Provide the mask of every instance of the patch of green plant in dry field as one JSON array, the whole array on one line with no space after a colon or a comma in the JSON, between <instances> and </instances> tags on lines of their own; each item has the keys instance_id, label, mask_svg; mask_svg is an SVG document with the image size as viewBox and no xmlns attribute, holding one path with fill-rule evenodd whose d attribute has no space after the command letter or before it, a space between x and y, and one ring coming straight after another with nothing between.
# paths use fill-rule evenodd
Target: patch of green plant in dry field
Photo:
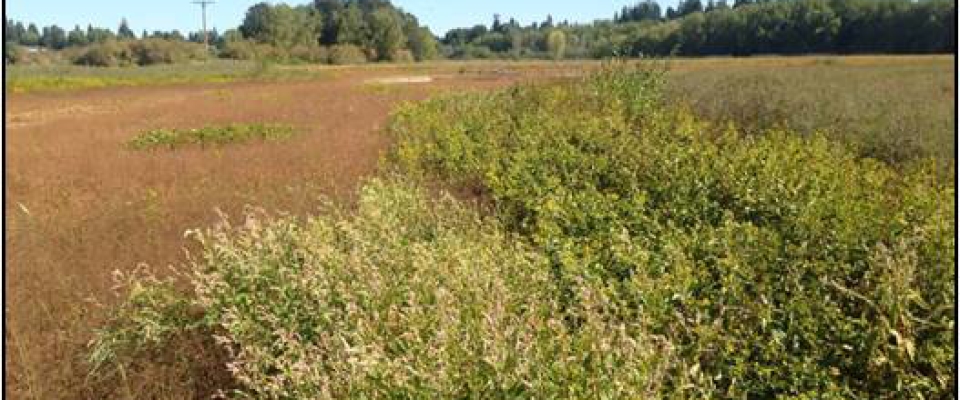
<instances>
[{"instance_id":1,"label":"patch of green plant in dry field","mask_svg":"<svg viewBox=\"0 0 960 400\"><path fill-rule=\"evenodd\" d=\"M955 187L942 183L934 161L918 159L893 168L821 135L798 135L782 128L746 132L733 125L707 122L664 100L662 68L610 66L578 81L446 96L401 108L390 126L398 142L387 163L403 175L367 183L354 210L330 206L309 220L251 214L241 226L223 225L194 234L203 249L182 273L195 290L175 295L173 281L133 278L128 301L94 341L99 371L115 370L148 349L175 343L178 335L199 330L215 336L232 354L230 367L242 396L261 398L937 398L952 394L955 296ZM467 188L487 206L488 217L444 193L435 200L422 187L438 180L453 188Z\"/></svg>"},{"instance_id":2,"label":"patch of green plant in dry field","mask_svg":"<svg viewBox=\"0 0 960 400\"><path fill-rule=\"evenodd\" d=\"M952 347L955 254L953 186L938 179L934 161L905 162L900 172L872 159L862 159L847 146L819 135L801 136L777 129L748 133L731 126L700 121L682 109L664 106L661 73L641 69L633 72L607 71L575 83L538 87L520 87L497 93L444 98L400 110L392 129L400 136L395 158L407 171L436 175L451 183L473 187L490 201L507 228L522 235L550 259L555 281L562 286L586 277L599 277L617 289L616 299L629 305L649 323L645 328L675 346L679 360L665 382L666 391L686 397L828 396L874 398L899 393L933 398L952 391ZM578 304L578 296L569 292L560 299L568 304ZM685 378L697 383L686 387Z\"/></svg>"},{"instance_id":3,"label":"patch of green plant in dry field","mask_svg":"<svg viewBox=\"0 0 960 400\"><path fill-rule=\"evenodd\" d=\"M21 93L51 91L63 91L125 86L147 86L156 85L225 83L243 81L280 81L325 78L325 72L318 70L295 69L280 67L264 62L215 60L203 62L136 67L113 67L109 68L65 65L33 65L21 66L17 65L7 66L5 78L6 90L11 93Z\"/></svg>"},{"instance_id":4,"label":"patch of green plant in dry field","mask_svg":"<svg viewBox=\"0 0 960 400\"><path fill-rule=\"evenodd\" d=\"M255 140L268 141L277 141L289 138L296 134L296 129L288 125L255 123L253 124L232 124L224 126L213 126L191 129L158 129L147 131L137 135L127 143L128 147L135 150L174 149L186 146L220 146L231 144L243 143Z\"/></svg>"}]
</instances>

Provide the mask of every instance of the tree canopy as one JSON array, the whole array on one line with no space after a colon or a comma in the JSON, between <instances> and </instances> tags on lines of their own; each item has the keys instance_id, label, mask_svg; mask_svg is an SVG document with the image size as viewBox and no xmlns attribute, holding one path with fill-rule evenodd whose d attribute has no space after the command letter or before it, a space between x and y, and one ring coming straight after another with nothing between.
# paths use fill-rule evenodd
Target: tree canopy
<instances>
[{"instance_id":1,"label":"tree canopy","mask_svg":"<svg viewBox=\"0 0 960 400\"><path fill-rule=\"evenodd\" d=\"M389 0L316 0L303 6L261 2L250 7L239 27L220 34L214 28L210 38L227 58L236 52L225 50L230 42L249 47L248 59L283 54L310 61L328 59L323 53L336 54L336 58L381 61L427 60L443 56L453 58L596 58L622 56L796 54L819 53L927 53L952 52L956 47L956 3L952 0L681 0L676 7L663 8L656 0L641 0L614 13L613 18L586 24L571 24L548 16L524 27L515 19L496 13L488 24L452 29L439 39L413 15L393 5ZM113 40L132 40L138 37L124 18L115 32L108 28L75 26L70 32L55 25L43 27L5 19L5 36L7 44L53 49L100 44ZM200 32L144 31L140 38L203 42Z\"/></svg>"},{"instance_id":2,"label":"tree canopy","mask_svg":"<svg viewBox=\"0 0 960 400\"><path fill-rule=\"evenodd\" d=\"M794 54L817 53L924 53L951 52L956 46L955 2L950 0L735 0L730 4L723 0L681 0L676 9L668 8L665 12L655 0L643 0L614 14L613 19L575 25L562 23L556 26L567 36L566 58L592 58L613 56L664 55L677 54L690 56L709 55ZM511 41L498 33L502 30L499 17L489 29L482 25L451 30L442 40L447 55L456 58L515 57L520 54L526 57L551 58L552 54L548 48L548 35L553 26L552 20L524 27L516 26L512 35L523 37L521 50L506 44Z\"/></svg>"}]
</instances>

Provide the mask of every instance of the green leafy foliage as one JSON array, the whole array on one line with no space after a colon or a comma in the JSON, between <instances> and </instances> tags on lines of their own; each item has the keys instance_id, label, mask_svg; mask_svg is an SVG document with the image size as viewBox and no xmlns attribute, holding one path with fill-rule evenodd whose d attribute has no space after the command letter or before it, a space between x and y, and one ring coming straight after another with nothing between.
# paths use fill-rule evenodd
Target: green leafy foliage
<instances>
[{"instance_id":1,"label":"green leafy foliage","mask_svg":"<svg viewBox=\"0 0 960 400\"><path fill-rule=\"evenodd\" d=\"M521 27L515 20L503 24L497 19L489 26L480 25L472 28L459 28L449 31L442 40L450 57L469 58L481 53L491 58L505 58L518 54L531 58L542 58L548 55L549 37L554 30L561 30L568 39L567 58L600 58L616 56L665 56L677 54L690 56L834 53L950 53L956 46L955 1L947 0L912 1L908 0L815 0L741 1L733 8L723 2L680 1L676 11L669 7L664 14L657 2L643 0L631 7L626 7L611 20L599 20L589 24L562 22L555 25L549 16L546 21ZM524 37L520 51L510 47L507 37L519 33Z\"/></svg>"},{"instance_id":2,"label":"green leafy foliage","mask_svg":"<svg viewBox=\"0 0 960 400\"><path fill-rule=\"evenodd\" d=\"M144 267L140 267L129 273L116 272L115 279L118 287L124 291L123 300L104 327L97 330L95 337L90 343L90 351L88 358L91 368L91 375L102 377L118 373L122 373L142 355L165 345L187 333L195 331L205 331L209 334L211 327L203 319L203 315L193 303L192 299L181 292L174 278L159 278Z\"/></svg>"},{"instance_id":3,"label":"green leafy foliage","mask_svg":"<svg viewBox=\"0 0 960 400\"><path fill-rule=\"evenodd\" d=\"M504 225L524 236L549 259L556 282L562 286L586 277L598 277L618 287L617 299L634 306L636 313L650 319L649 331L667 337L690 369L674 371L666 387L687 397L724 397L827 396L874 398L900 393L935 397L952 391L951 370L955 265L953 187L938 184L932 163L918 163L903 175L873 160L859 158L844 146L815 135L806 138L775 131L745 137L734 128L699 122L683 111L663 108L660 99L660 71L612 69L580 82L541 87L520 87L492 94L473 94L437 99L399 111L392 126L400 141L393 158L406 171L440 177L490 198ZM691 388L672 380L695 376L701 384ZM562 291L564 305L581 301L571 291Z\"/></svg>"},{"instance_id":4,"label":"green leafy foliage","mask_svg":"<svg viewBox=\"0 0 960 400\"><path fill-rule=\"evenodd\" d=\"M193 233L204 249L188 273L196 289L189 304L204 311L200 320L183 320L184 333L194 324L214 327L222 344L232 350L231 370L240 386L239 397L266 398L642 398L654 395L671 357L671 347L642 331L643 319L615 318L627 309L611 297L615 293L601 281L585 279L570 286L582 300L574 307L561 307L545 258L445 194L437 200L403 180L375 180L364 186L355 212L331 207L320 216L305 221L250 212L242 226L234 227L225 222L213 229ZM118 340L137 327L167 326L169 302L143 302L138 280L132 282L131 300L120 313L129 324L114 325L100 333L96 354L122 352L116 344L141 343L163 346L163 341L145 341L155 335Z\"/></svg>"},{"instance_id":5,"label":"green leafy foliage","mask_svg":"<svg viewBox=\"0 0 960 400\"><path fill-rule=\"evenodd\" d=\"M353 45L335 45L330 48L329 59L330 64L337 65L343 65L362 64L367 62L368 60L366 56L361 48Z\"/></svg>"},{"instance_id":6,"label":"green leafy foliage","mask_svg":"<svg viewBox=\"0 0 960 400\"><path fill-rule=\"evenodd\" d=\"M289 126L273 124L232 124L227 126L215 127L207 127L195 129L160 129L152 130L139 134L128 142L129 148L137 150L147 150L159 148L173 149L185 146L196 145L215 145L220 146L228 144L245 142L253 140L262 140L273 141L287 139L295 134L295 129Z\"/></svg>"}]
</instances>

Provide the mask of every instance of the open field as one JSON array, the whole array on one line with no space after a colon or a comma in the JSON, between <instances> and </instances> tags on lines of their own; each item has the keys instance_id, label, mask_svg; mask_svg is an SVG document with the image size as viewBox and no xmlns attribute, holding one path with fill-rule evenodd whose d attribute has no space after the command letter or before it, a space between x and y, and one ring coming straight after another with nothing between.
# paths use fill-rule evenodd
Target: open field
<instances>
[{"instance_id":1,"label":"open field","mask_svg":"<svg viewBox=\"0 0 960 400\"><path fill-rule=\"evenodd\" d=\"M597 63L544 63L443 62L420 65L372 65L356 67L276 67L275 79L257 79L254 66L224 67L232 72L203 73L188 66L171 73L160 70L71 70L62 80L50 71L15 72L8 77L6 173L7 317L7 394L15 398L188 398L202 396L230 382L221 368L223 354L203 353L209 346L197 345L198 358L209 362L185 368L184 360L164 359L112 380L88 379L84 356L93 331L111 312L113 270L132 271L140 262L156 267L184 262L185 230L211 226L219 220L217 210L238 218L247 205L301 216L316 212L324 195L350 204L362 178L377 174L380 157L391 148L393 140L384 133L391 110L403 101L420 100L443 92L498 89L514 83L576 76L598 67ZM889 160L903 163L916 156L954 157L952 57L772 58L672 60L667 91L710 121L733 117L735 123L763 128L782 123L796 131L838 129L837 138L854 137L856 142L887 150L908 147L910 153L890 155ZM173 151L133 151L126 144L139 133L159 129L188 129L238 123L291 125L298 133L282 141L245 143L213 148L184 147ZM431 76L430 83L388 84L384 78Z\"/></svg>"},{"instance_id":2,"label":"open field","mask_svg":"<svg viewBox=\"0 0 960 400\"><path fill-rule=\"evenodd\" d=\"M216 60L202 63L182 64L142 67L110 68L95 68L67 65L49 65L9 66L6 78L7 92L18 93L53 91L64 91L124 86L149 86L179 84L227 83L241 81L264 81L303 80L316 79L318 74L299 71L291 75L269 64L241 61Z\"/></svg>"},{"instance_id":3,"label":"open field","mask_svg":"<svg viewBox=\"0 0 960 400\"><path fill-rule=\"evenodd\" d=\"M952 166L955 155L955 82L953 78L953 56L911 57L876 57L860 56L839 58L760 58L737 63L735 59L680 60L672 64L672 74L669 84L673 97L687 102L698 115L714 121L731 121L747 129L759 130L782 126L803 134L823 132L834 138L860 146L862 154L895 163L923 156L935 156L946 166Z\"/></svg>"},{"instance_id":4,"label":"open field","mask_svg":"<svg viewBox=\"0 0 960 400\"><path fill-rule=\"evenodd\" d=\"M441 90L499 87L518 78L462 79L439 79L428 85L409 86L386 95L363 89L365 80L385 72L371 71L344 72L336 79L288 83L247 83L114 88L82 91L12 95L5 115L7 126L7 242L9 381L8 391L29 398L100 397L86 386L78 358L91 330L104 313L86 300L92 298L109 303L112 270L128 270L143 261L155 266L183 262L183 231L209 225L218 219L215 208L236 216L246 204L299 214L316 209L320 195L350 196L359 178L374 171L379 155L390 141L380 132L393 105L402 100L418 99ZM127 149L126 143L140 132L161 128L190 128L229 123L280 123L296 127L302 133L282 142L243 144L215 149L186 148L175 151L144 152ZM168 380L142 384L168 388L156 392L176 399L197 382Z\"/></svg>"}]
</instances>

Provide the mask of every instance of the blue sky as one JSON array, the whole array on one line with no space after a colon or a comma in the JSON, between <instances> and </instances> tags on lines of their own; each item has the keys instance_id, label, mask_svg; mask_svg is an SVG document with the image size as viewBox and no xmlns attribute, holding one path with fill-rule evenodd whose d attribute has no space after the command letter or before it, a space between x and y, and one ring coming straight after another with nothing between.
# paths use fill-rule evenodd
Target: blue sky
<instances>
[{"instance_id":1,"label":"blue sky","mask_svg":"<svg viewBox=\"0 0 960 400\"><path fill-rule=\"evenodd\" d=\"M132 29L139 34L144 29L149 31L178 29L185 32L200 30L200 7L191 3L192 0L154 0L144 1L126 0L6 0L5 4L7 15L10 19L36 23L41 26L55 24L69 29L78 24L84 26L90 23L115 30L122 18L127 18ZM556 21L588 22L601 18L609 18L625 5L634 3L638 0L463 0L459 1L441 0L394 0L393 3L416 15L437 34L442 36L450 28L470 26L480 23L489 24L494 13L500 13L505 18L514 17L525 25L535 21L542 21L549 12ZM260 1L254 0L218 0L207 12L210 25L222 31L239 25L247 8ZM665 8L676 4L677 0L663 0L659 3ZM286 2L292 4L304 4L309 0L297 0Z\"/></svg>"}]
</instances>

